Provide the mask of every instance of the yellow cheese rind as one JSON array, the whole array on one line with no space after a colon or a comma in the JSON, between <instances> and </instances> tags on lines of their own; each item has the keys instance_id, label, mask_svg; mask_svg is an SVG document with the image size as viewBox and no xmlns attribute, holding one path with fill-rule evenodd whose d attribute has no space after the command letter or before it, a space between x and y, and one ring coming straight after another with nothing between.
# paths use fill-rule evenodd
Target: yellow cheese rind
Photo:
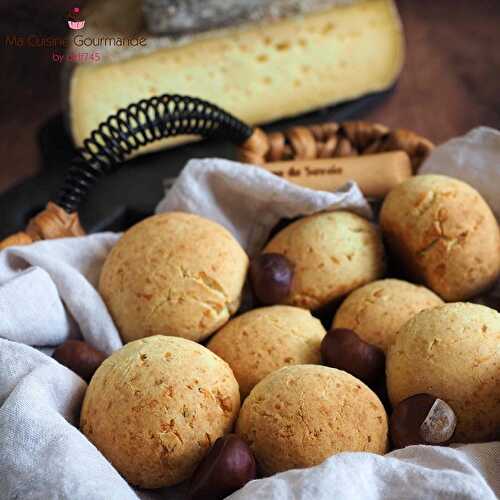
<instances>
[{"instance_id":1,"label":"yellow cheese rind","mask_svg":"<svg viewBox=\"0 0 500 500\"><path fill-rule=\"evenodd\" d=\"M165 93L185 94L209 100L250 124L261 124L307 112L327 105L359 97L368 93L385 89L393 84L402 67L404 56L404 40L400 20L392 0L368 0L352 5L335 7L322 12L265 24L257 24L213 33L209 36L193 37L189 43L168 47L120 61L98 64L78 65L73 73L70 85L70 123L75 144L80 145L100 123L120 108L144 98ZM143 148L141 152L160 148L173 140L168 139Z\"/></svg>"}]
</instances>

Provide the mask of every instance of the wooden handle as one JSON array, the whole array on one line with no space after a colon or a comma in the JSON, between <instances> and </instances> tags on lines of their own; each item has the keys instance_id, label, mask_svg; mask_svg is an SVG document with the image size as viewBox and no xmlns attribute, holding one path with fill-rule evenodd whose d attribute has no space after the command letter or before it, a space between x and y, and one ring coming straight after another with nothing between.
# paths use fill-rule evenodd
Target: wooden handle
<instances>
[{"instance_id":1,"label":"wooden handle","mask_svg":"<svg viewBox=\"0 0 500 500\"><path fill-rule=\"evenodd\" d=\"M412 166L409 156L403 151L389 152L353 157L305 160L295 160L265 163L261 167L274 174L301 186L322 191L334 191L349 181L356 181L364 195L371 198L382 198L395 186L412 176Z\"/></svg>"},{"instance_id":2,"label":"wooden handle","mask_svg":"<svg viewBox=\"0 0 500 500\"><path fill-rule=\"evenodd\" d=\"M296 126L282 132L267 133L256 127L253 133L238 149L238 157L241 162L256 165L262 165L267 162L351 157L396 151L405 151L408 155L415 173L434 148L433 144L425 138L405 129L397 129L391 130L382 124L359 121L350 121L342 123L330 122L307 126Z\"/></svg>"}]
</instances>

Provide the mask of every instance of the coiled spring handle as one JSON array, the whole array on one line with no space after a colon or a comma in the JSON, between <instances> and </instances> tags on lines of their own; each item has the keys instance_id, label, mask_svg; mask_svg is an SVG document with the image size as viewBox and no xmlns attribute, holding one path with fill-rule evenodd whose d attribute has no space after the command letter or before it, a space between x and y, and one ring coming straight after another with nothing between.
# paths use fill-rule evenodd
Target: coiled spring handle
<instances>
[{"instance_id":1,"label":"coiled spring handle","mask_svg":"<svg viewBox=\"0 0 500 500\"><path fill-rule=\"evenodd\" d=\"M252 128L217 106L201 99L186 96L165 94L140 101L120 110L105 121L85 140L72 163L63 187L54 202L68 213L75 212L99 177L115 170L137 149L161 139L182 135L196 135L206 138L223 138L237 144L243 143L252 135Z\"/></svg>"}]
</instances>

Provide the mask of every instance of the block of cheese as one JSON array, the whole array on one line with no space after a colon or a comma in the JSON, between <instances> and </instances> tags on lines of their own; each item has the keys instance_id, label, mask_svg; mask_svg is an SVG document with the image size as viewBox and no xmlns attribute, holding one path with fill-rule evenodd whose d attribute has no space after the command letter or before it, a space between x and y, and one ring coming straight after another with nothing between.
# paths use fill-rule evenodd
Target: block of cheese
<instances>
[{"instance_id":1,"label":"block of cheese","mask_svg":"<svg viewBox=\"0 0 500 500\"><path fill-rule=\"evenodd\" d=\"M148 36L145 47L103 47L99 39L140 36L144 27L138 0L93 0L85 11L86 31L82 36L96 40L96 46L84 49L100 52L101 61L75 64L69 82L69 121L74 141L78 146L104 120L120 108L141 99L166 93L185 94L209 100L250 124L261 124L307 112L328 105L385 89L392 85L402 68L404 53L404 40L401 24L393 0L361 0L352 4L335 6L321 11L271 22L249 23L235 27L211 31L183 38L154 37ZM140 152L159 148L175 141L167 139L145 147ZM72 50L81 53L82 47L74 46Z\"/></svg>"}]
</instances>

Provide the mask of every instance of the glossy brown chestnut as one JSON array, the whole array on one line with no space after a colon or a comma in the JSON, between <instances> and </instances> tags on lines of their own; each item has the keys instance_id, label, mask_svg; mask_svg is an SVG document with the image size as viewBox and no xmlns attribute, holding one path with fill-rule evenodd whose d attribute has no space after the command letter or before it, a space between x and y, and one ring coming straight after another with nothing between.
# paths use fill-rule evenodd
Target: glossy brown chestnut
<instances>
[{"instance_id":1,"label":"glossy brown chestnut","mask_svg":"<svg viewBox=\"0 0 500 500\"><path fill-rule=\"evenodd\" d=\"M454 435L457 420L453 409L444 401L428 394L417 394L402 401L395 407L389 421L389 430L391 442L395 448L402 448L407 446L420 444L435 445L447 445Z\"/></svg>"},{"instance_id":2,"label":"glossy brown chestnut","mask_svg":"<svg viewBox=\"0 0 500 500\"><path fill-rule=\"evenodd\" d=\"M52 356L54 359L74 372L86 381L89 382L97 369L108 356L104 353L95 349L84 341L76 340L68 340L56 348Z\"/></svg>"},{"instance_id":3,"label":"glossy brown chestnut","mask_svg":"<svg viewBox=\"0 0 500 500\"><path fill-rule=\"evenodd\" d=\"M217 439L211 450L198 466L191 480L190 496L191 500L215 500L222 499L241 488L248 482L256 478L256 463L252 452L248 445L241 438L234 434L229 434Z\"/></svg>"},{"instance_id":4,"label":"glossy brown chestnut","mask_svg":"<svg viewBox=\"0 0 500 500\"><path fill-rule=\"evenodd\" d=\"M294 266L292 262L283 255L275 253L260 254L250 262L250 276L252 287L257 298L262 304L267 305L279 304L286 300L291 290L294 272Z\"/></svg>"},{"instance_id":5,"label":"glossy brown chestnut","mask_svg":"<svg viewBox=\"0 0 500 500\"><path fill-rule=\"evenodd\" d=\"M382 350L364 341L352 330L339 328L330 330L323 339L321 345L321 355L323 364L335 368L346 371L364 382L368 385L372 386L379 382L384 376L385 362L385 356Z\"/></svg>"}]
</instances>

